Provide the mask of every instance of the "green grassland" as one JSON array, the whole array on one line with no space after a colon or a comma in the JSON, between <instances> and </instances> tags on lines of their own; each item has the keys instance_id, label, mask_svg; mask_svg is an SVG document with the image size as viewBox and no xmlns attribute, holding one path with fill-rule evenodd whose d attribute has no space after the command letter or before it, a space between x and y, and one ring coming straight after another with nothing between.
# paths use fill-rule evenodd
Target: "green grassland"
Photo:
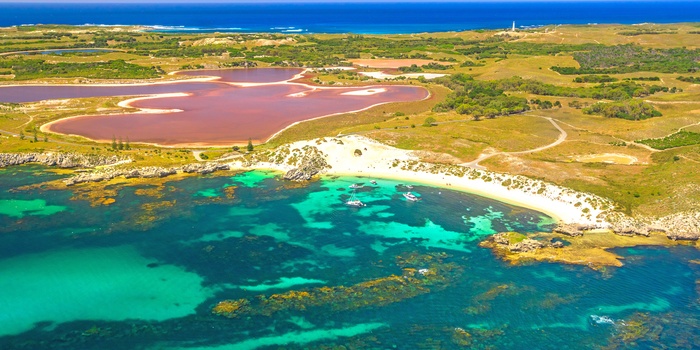
<instances>
[{"instance_id":1,"label":"green grassland","mask_svg":"<svg viewBox=\"0 0 700 350\"><path fill-rule=\"evenodd\" d=\"M264 145L255 145L259 150L298 140L345 134L360 134L400 148L418 151L426 160L458 164L471 162L485 154L495 154L478 164L491 170L525 175L611 198L625 213L658 216L696 208L700 200L700 178L697 174L700 158L700 43L697 24L647 25L550 26L516 32L479 31L401 35L365 35L195 34L154 33L131 27L80 27L40 26L0 29L0 84L166 80L179 79L166 73L184 69L237 67L243 65L262 67L316 67L349 66L352 59L426 59L448 65L446 70L434 65L419 68L424 72L451 74L435 81L419 79L377 80L346 71L311 72L302 80L307 83L340 86L371 84L412 84L426 87L432 95L424 101L385 104L363 111L313 120L289 128ZM191 151L132 144L130 150L113 150L109 143L99 143L73 136L35 133L43 123L75 115L121 113L120 98L91 98L0 106L0 152L20 152L50 150L129 155L140 165L177 165L196 161ZM39 55L17 55L16 51L74 48L101 48L118 50L110 52ZM632 165L584 161L585 156L615 154L634 158ZM527 152L552 143L561 135L547 117L567 132L566 140L558 145L535 152ZM523 114L497 107L515 99L527 109ZM231 148L214 148L204 151L210 160L231 153ZM357 67L359 71L378 71L382 69ZM398 68L384 71L399 74Z\"/></svg>"}]
</instances>

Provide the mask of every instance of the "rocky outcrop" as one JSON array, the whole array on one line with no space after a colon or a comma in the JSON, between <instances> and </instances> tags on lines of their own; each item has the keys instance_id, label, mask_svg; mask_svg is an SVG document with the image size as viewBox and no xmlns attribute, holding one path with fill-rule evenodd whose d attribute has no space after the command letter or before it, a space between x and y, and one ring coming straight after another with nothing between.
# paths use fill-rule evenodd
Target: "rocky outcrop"
<instances>
[{"instance_id":1,"label":"rocky outcrop","mask_svg":"<svg viewBox=\"0 0 700 350\"><path fill-rule=\"evenodd\" d=\"M64 183L69 186L81 183L90 182L97 182L110 180L114 178L122 176L126 178L158 178L176 174L178 170L177 168L147 167L142 168L120 169L109 169L93 172L80 173L64 180Z\"/></svg>"},{"instance_id":2,"label":"rocky outcrop","mask_svg":"<svg viewBox=\"0 0 700 350\"><path fill-rule=\"evenodd\" d=\"M298 167L290 170L282 177L286 180L295 181L308 181L315 175L329 167L328 164L321 154L321 153L316 150L307 153L302 159Z\"/></svg>"},{"instance_id":3,"label":"rocky outcrop","mask_svg":"<svg viewBox=\"0 0 700 350\"><path fill-rule=\"evenodd\" d=\"M645 236L649 236L651 232L650 228L646 225L639 224L637 225L625 225L619 226L615 225L611 227L613 233L623 236L633 236L638 235Z\"/></svg>"},{"instance_id":4,"label":"rocky outcrop","mask_svg":"<svg viewBox=\"0 0 700 350\"><path fill-rule=\"evenodd\" d=\"M56 166L62 168L72 168L81 167L90 168L100 166L110 165L127 160L127 158L121 158L114 155L110 156L98 155L87 155L71 153L46 152L48 153L0 153L0 167L4 167L29 163L37 163L49 166Z\"/></svg>"},{"instance_id":5,"label":"rocky outcrop","mask_svg":"<svg viewBox=\"0 0 700 350\"><path fill-rule=\"evenodd\" d=\"M653 232L658 232L665 233L669 239L676 240L700 240L700 211L689 211L671 215L656 219L642 217L634 218L618 213L610 213L606 219L612 224L608 227L616 234L626 236L633 236L635 235L648 236Z\"/></svg>"},{"instance_id":6,"label":"rocky outcrop","mask_svg":"<svg viewBox=\"0 0 700 350\"><path fill-rule=\"evenodd\" d=\"M521 234L513 232L503 232L501 233L495 234L488 238L488 241L492 242L489 246L504 251L516 253L529 252L535 251L539 249L547 247L560 248L564 247L563 243L559 241L551 242L543 241L527 238Z\"/></svg>"},{"instance_id":7,"label":"rocky outcrop","mask_svg":"<svg viewBox=\"0 0 700 350\"><path fill-rule=\"evenodd\" d=\"M64 180L64 183L69 186L81 183L90 182L97 182L110 180L122 176L126 178L160 178L176 174L179 172L188 173L208 174L217 171L230 169L229 165L213 162L207 163L196 163L190 164L180 167L169 168L159 167L147 167L123 169L111 168L100 170L100 171L80 173Z\"/></svg>"},{"instance_id":8,"label":"rocky outcrop","mask_svg":"<svg viewBox=\"0 0 700 350\"><path fill-rule=\"evenodd\" d=\"M554 232L574 237L583 235L583 231L589 228L583 225L569 224L559 223L553 230Z\"/></svg>"},{"instance_id":9,"label":"rocky outcrop","mask_svg":"<svg viewBox=\"0 0 700 350\"><path fill-rule=\"evenodd\" d=\"M222 170L230 170L230 166L227 164L218 163L214 162L209 162L207 163L192 163L181 167L181 170L186 173L192 173L207 174Z\"/></svg>"},{"instance_id":10,"label":"rocky outcrop","mask_svg":"<svg viewBox=\"0 0 700 350\"><path fill-rule=\"evenodd\" d=\"M527 252L534 251L538 249L542 248L546 245L538 241L531 239L525 239L522 241L508 246L508 249L512 252Z\"/></svg>"},{"instance_id":11,"label":"rocky outcrop","mask_svg":"<svg viewBox=\"0 0 700 350\"><path fill-rule=\"evenodd\" d=\"M676 240L691 240L696 241L700 239L700 211L691 211L687 212L679 213L664 217L656 221L651 227L660 227L665 229L664 231L669 239Z\"/></svg>"}]
</instances>

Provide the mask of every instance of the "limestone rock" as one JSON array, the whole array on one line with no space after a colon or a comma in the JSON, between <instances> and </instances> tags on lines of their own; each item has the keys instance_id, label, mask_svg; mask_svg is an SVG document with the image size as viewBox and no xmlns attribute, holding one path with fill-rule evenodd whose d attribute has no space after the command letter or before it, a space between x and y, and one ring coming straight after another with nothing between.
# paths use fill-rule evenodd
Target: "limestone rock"
<instances>
[{"instance_id":1,"label":"limestone rock","mask_svg":"<svg viewBox=\"0 0 700 350\"><path fill-rule=\"evenodd\" d=\"M544 244L538 241L531 239L525 239L522 241L508 246L508 249L512 252L528 252L537 250L544 247Z\"/></svg>"},{"instance_id":2,"label":"limestone rock","mask_svg":"<svg viewBox=\"0 0 700 350\"><path fill-rule=\"evenodd\" d=\"M583 235L583 231L588 228L581 225L560 223L554 228L554 232L574 237Z\"/></svg>"},{"instance_id":3,"label":"limestone rock","mask_svg":"<svg viewBox=\"0 0 700 350\"><path fill-rule=\"evenodd\" d=\"M128 158L121 158L114 155L110 156L100 155L89 155L70 153L47 152L45 153L0 153L0 167L4 167L29 163L38 163L49 166L57 166L61 168L66 168L85 167L89 168L114 164L123 161L128 160Z\"/></svg>"},{"instance_id":4,"label":"limestone rock","mask_svg":"<svg viewBox=\"0 0 700 350\"><path fill-rule=\"evenodd\" d=\"M192 173L207 174L215 172L221 170L230 170L229 164L224 164L213 162L208 162L206 163L194 163L188 164L182 167L181 166L181 170L186 173Z\"/></svg>"},{"instance_id":5,"label":"limestone rock","mask_svg":"<svg viewBox=\"0 0 700 350\"><path fill-rule=\"evenodd\" d=\"M327 162L318 151L314 149L313 151L309 151L302 159L298 167L290 170L282 177L286 180L297 181L308 181L315 175L329 167Z\"/></svg>"}]
</instances>

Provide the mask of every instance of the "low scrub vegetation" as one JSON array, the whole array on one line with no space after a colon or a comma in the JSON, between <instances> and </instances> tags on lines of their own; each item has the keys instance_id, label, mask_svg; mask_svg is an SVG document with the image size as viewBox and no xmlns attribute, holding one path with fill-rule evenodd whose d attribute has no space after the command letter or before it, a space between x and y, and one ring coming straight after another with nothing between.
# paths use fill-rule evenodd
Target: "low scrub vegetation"
<instances>
[{"instance_id":1,"label":"low scrub vegetation","mask_svg":"<svg viewBox=\"0 0 700 350\"><path fill-rule=\"evenodd\" d=\"M637 142L651 147L657 149L662 150L679 147L700 144L700 133L691 132L685 131L680 131L673 134L662 138L639 140L635 142Z\"/></svg>"},{"instance_id":2,"label":"low scrub vegetation","mask_svg":"<svg viewBox=\"0 0 700 350\"><path fill-rule=\"evenodd\" d=\"M583 109L583 112L587 114L592 114L601 115L608 118L617 118L629 120L642 120L654 117L660 117L662 114L649 103L639 100L625 100L627 101L612 102L606 103L600 102Z\"/></svg>"}]
</instances>

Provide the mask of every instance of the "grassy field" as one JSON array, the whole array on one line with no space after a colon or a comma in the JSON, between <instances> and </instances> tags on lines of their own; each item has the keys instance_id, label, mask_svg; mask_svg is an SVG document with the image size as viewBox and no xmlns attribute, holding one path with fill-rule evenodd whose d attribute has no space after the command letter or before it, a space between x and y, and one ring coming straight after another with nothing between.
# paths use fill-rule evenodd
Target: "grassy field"
<instances>
[{"instance_id":1,"label":"grassy field","mask_svg":"<svg viewBox=\"0 0 700 350\"><path fill-rule=\"evenodd\" d=\"M642 85L658 85L670 90L639 98L652 104L663 116L635 121L583 114L582 109L570 107L577 104L590 105L599 100L561 96L547 96L515 91L504 91L508 95L560 103L562 108L540 109L533 103L528 113L475 121L472 115L432 111L435 105L446 100L452 91L443 85L421 80L378 81L342 71L311 73L303 82L338 86L372 84L420 84L430 91L431 97L425 101L379 105L363 112L343 114L310 121L288 128L259 149L311 138L344 134L360 134L403 149L420 151L425 160L453 163L471 162L483 154L497 154L479 164L491 170L526 175L610 198L626 213L657 216L696 208L700 200L700 176L696 174L700 163L700 145L693 141L700 132L700 85L679 81L678 76L700 77L700 71L670 73L643 71L609 75L622 81L626 78L659 77L659 81L634 81ZM425 72L454 74L464 73L482 81L493 81L517 76L563 87L594 87L599 84L572 82L578 75L562 75L552 70L551 66L580 67L568 45L609 45L633 44L656 49L684 48L691 50L700 48L700 35L688 33L700 30L697 24L648 25L635 26L607 25L585 26L551 26L512 33L489 31L378 36L368 35L352 39L345 35L204 34L200 35L144 33L135 28L47 27L0 29L0 52L42 48L101 47L123 50L118 52L83 54L22 56L52 63L88 63L120 60L146 67L159 67L168 73L185 67L222 68L248 61L262 68L274 64L252 56L262 51L283 54L296 50L309 61L344 61L350 54L341 46L328 46L342 40L377 40L377 46L352 53L359 59L382 58L382 54L439 61L453 65L445 71L426 68ZM120 113L119 98L93 98L0 106L0 152L54 150L127 155L135 159L137 165L177 165L195 161L191 150L159 148L134 144L131 151L115 151L107 144L66 136L38 134L35 143L33 131L44 123L70 116L98 113ZM636 160L629 165L599 162L583 162L593 155L620 155ZM536 152L514 154L551 144L561 134L546 118L550 118L567 132L566 140L557 146ZM12 67L0 68L0 84L15 84ZM22 83L86 81L79 79L47 77ZM209 149L204 152L211 159L230 153L232 149ZM495 54L460 54L476 47L490 47ZM554 48L553 54L524 51L523 47ZM634 141L656 139L669 148ZM72 35L56 36L50 33L69 31ZM423 126L428 118L435 121L435 126ZM0 56L0 65L5 60L16 56ZM687 137L677 140L679 131ZM278 66L298 62L278 62ZM166 74L161 79L174 79Z\"/></svg>"}]
</instances>

